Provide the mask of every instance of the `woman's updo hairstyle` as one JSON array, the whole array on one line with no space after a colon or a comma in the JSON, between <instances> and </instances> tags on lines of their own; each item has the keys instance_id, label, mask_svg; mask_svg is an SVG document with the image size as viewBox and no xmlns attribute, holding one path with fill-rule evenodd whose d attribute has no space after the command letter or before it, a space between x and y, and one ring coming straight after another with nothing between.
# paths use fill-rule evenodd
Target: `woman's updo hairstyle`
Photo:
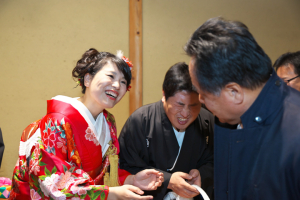
<instances>
[{"instance_id":1,"label":"woman's updo hairstyle","mask_svg":"<svg viewBox=\"0 0 300 200\"><path fill-rule=\"evenodd\" d=\"M84 95L86 88L84 84L84 77L88 72L93 78L95 74L105 65L109 62L111 62L116 65L120 72L122 72L127 82L127 88L130 84L131 80L131 71L129 67L125 61L121 58L120 58L115 55L108 52L98 52L95 48L91 48L83 54L81 59L77 61L77 63L75 67L72 72L72 76L76 79L78 79L82 88L82 92Z\"/></svg>"}]
</instances>

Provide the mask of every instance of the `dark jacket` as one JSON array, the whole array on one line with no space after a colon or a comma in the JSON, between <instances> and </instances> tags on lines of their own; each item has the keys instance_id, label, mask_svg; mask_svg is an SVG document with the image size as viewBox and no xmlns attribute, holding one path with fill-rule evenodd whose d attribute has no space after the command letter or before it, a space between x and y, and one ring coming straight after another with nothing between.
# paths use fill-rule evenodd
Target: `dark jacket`
<instances>
[{"instance_id":1,"label":"dark jacket","mask_svg":"<svg viewBox=\"0 0 300 200\"><path fill-rule=\"evenodd\" d=\"M0 168L1 166L2 160L4 152L4 148L5 148L3 139L2 134L1 127L0 129Z\"/></svg>"},{"instance_id":2,"label":"dark jacket","mask_svg":"<svg viewBox=\"0 0 300 200\"><path fill-rule=\"evenodd\" d=\"M216 120L215 133L215 198L219 200L255 200L259 199L264 200L300 200L300 93L285 84L273 71L272 75L251 107L242 115L241 120L244 128L240 130L221 127Z\"/></svg>"},{"instance_id":3,"label":"dark jacket","mask_svg":"<svg viewBox=\"0 0 300 200\"><path fill-rule=\"evenodd\" d=\"M172 168L179 150L179 146L171 124L163 108L163 103L160 101L155 103L143 106L134 112L129 118L125 124L119 136L120 150L120 167L134 174L144 169L154 168L164 173L164 183L156 191L146 192L153 195L155 199L162 200L166 193L170 178L173 172L181 171L187 173L192 169L198 169L201 175L202 187L210 196L213 194L213 128L214 120L213 115L206 110L202 108L197 118L186 130L179 157L173 171L166 170ZM206 141L208 138L208 144Z\"/></svg>"}]
</instances>

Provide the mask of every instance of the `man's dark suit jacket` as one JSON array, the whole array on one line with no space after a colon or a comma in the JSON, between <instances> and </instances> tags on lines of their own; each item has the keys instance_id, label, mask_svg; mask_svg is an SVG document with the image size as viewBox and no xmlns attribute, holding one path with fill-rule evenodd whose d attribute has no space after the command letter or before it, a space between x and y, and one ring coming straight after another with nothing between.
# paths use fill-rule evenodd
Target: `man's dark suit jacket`
<instances>
[{"instance_id":1,"label":"man's dark suit jacket","mask_svg":"<svg viewBox=\"0 0 300 200\"><path fill-rule=\"evenodd\" d=\"M1 128L0 129L0 168L1 166L2 160L5 146L4 145L4 141L3 140Z\"/></svg>"}]
</instances>

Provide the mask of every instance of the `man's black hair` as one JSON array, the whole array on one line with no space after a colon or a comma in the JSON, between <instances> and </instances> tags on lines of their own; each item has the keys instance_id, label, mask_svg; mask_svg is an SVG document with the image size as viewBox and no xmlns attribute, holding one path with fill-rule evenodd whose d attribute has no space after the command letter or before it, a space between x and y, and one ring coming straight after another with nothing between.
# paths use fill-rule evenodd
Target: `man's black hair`
<instances>
[{"instance_id":1,"label":"man's black hair","mask_svg":"<svg viewBox=\"0 0 300 200\"><path fill-rule=\"evenodd\" d=\"M195 88L192 84L190 74L189 76L189 72L188 65L187 64L183 62L179 62L179 63L174 64L167 72L164 79L163 85L163 89L165 96L166 101L169 97L176 95L175 94L180 91L195 92L197 93Z\"/></svg>"},{"instance_id":2,"label":"man's black hair","mask_svg":"<svg viewBox=\"0 0 300 200\"><path fill-rule=\"evenodd\" d=\"M280 67L290 64L292 64L294 67L294 73L298 75L300 75L300 51L296 51L298 52L289 52L282 55L276 60L273 66L276 72Z\"/></svg>"},{"instance_id":3,"label":"man's black hair","mask_svg":"<svg viewBox=\"0 0 300 200\"><path fill-rule=\"evenodd\" d=\"M221 18L213 18L208 20L195 31L185 46L185 50L188 55L195 58L195 72L201 89L210 93L218 94L229 82L234 82L245 88L253 90L260 86L268 80L272 71L272 64L270 59L263 50L257 43L248 29L243 23L236 21L228 21Z\"/></svg>"}]
</instances>

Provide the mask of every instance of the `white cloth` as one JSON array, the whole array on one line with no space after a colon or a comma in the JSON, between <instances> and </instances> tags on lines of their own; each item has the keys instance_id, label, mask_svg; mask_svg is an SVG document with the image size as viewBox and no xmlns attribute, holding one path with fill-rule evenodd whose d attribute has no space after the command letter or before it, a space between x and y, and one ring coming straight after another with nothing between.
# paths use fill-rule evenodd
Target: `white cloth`
<instances>
[{"instance_id":1,"label":"white cloth","mask_svg":"<svg viewBox=\"0 0 300 200\"><path fill-rule=\"evenodd\" d=\"M237 129L240 130L238 129L243 129L242 124L238 124Z\"/></svg>"},{"instance_id":2,"label":"white cloth","mask_svg":"<svg viewBox=\"0 0 300 200\"><path fill-rule=\"evenodd\" d=\"M166 194L163 200L193 200L193 198L185 198L178 195L174 192L170 192ZM203 199L206 200L210 200L208 196L203 189L196 185L191 185L194 187L199 191L200 195L202 195Z\"/></svg>"},{"instance_id":3,"label":"white cloth","mask_svg":"<svg viewBox=\"0 0 300 200\"><path fill-rule=\"evenodd\" d=\"M94 118L91 113L83 103L78 100L79 97L73 98L61 95L59 95L52 98L52 99L64 102L70 104L81 114L88 124L89 127L91 128L100 144L102 149L102 157L105 154L109 146L109 144L108 144L111 139L109 127L107 122L102 112L97 116L96 121Z\"/></svg>"},{"instance_id":4,"label":"white cloth","mask_svg":"<svg viewBox=\"0 0 300 200\"><path fill-rule=\"evenodd\" d=\"M174 168L177 162L177 160L179 156L183 140L185 135L185 131L183 132L179 132L173 127L174 132L179 145L179 150L175 161L172 168L171 169L167 169L168 171L172 171Z\"/></svg>"},{"instance_id":5,"label":"white cloth","mask_svg":"<svg viewBox=\"0 0 300 200\"><path fill-rule=\"evenodd\" d=\"M180 148L181 148L183 140L185 135L185 130L184 132L180 132L178 131L173 127L174 132L178 142Z\"/></svg>"},{"instance_id":6,"label":"white cloth","mask_svg":"<svg viewBox=\"0 0 300 200\"><path fill-rule=\"evenodd\" d=\"M19 149L19 153L20 157L22 155L26 155L26 158L30 157L31 150L33 146L37 143L38 143L38 139L42 138L41 137L41 135L40 128L38 128L34 134L26 141L24 142L20 141Z\"/></svg>"}]
</instances>

